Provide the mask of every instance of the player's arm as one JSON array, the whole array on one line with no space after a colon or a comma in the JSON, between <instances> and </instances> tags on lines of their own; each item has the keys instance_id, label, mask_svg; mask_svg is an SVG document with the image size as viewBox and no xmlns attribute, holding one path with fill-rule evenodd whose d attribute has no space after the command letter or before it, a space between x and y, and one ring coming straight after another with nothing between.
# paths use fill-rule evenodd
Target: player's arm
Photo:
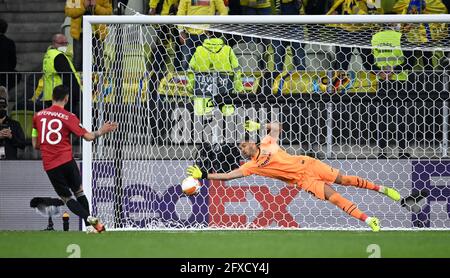
<instances>
[{"instance_id":1,"label":"player's arm","mask_svg":"<svg viewBox=\"0 0 450 278\"><path fill-rule=\"evenodd\" d=\"M108 121L104 123L104 125L99 129L97 131L89 132L82 126L78 118L73 114L71 114L71 115L66 123L67 127L70 131L72 133L79 137L83 137L86 141L92 141L101 136L115 130L118 126L119 125L115 122Z\"/></svg>"},{"instance_id":2,"label":"player's arm","mask_svg":"<svg viewBox=\"0 0 450 278\"><path fill-rule=\"evenodd\" d=\"M221 180L230 180L239 178L244 177L244 175L243 171L239 168L227 173L207 173L206 171L202 170L196 165L192 166L187 167L187 174L197 179Z\"/></svg>"},{"instance_id":3,"label":"player's arm","mask_svg":"<svg viewBox=\"0 0 450 278\"><path fill-rule=\"evenodd\" d=\"M99 137L100 137L106 134L115 130L118 126L119 125L115 122L108 122L110 121L106 122L105 123L101 128L96 131L84 133L83 138L88 141L92 141Z\"/></svg>"}]
</instances>

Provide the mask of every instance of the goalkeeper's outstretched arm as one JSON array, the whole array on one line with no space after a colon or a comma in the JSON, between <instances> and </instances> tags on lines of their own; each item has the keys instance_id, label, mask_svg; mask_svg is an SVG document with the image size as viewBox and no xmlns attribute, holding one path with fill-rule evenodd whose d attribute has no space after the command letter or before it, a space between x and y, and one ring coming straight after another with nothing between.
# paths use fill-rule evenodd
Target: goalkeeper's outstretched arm
<instances>
[{"instance_id":1,"label":"goalkeeper's outstretched arm","mask_svg":"<svg viewBox=\"0 0 450 278\"><path fill-rule=\"evenodd\" d=\"M221 180L230 180L240 178L245 176L240 168L234 170L227 173L207 173L206 171L202 170L196 165L192 166L187 167L187 174L197 179Z\"/></svg>"},{"instance_id":2,"label":"goalkeeper's outstretched arm","mask_svg":"<svg viewBox=\"0 0 450 278\"><path fill-rule=\"evenodd\" d=\"M241 169L240 170L239 168L227 173L215 173L207 174L207 179L214 180L230 180L239 178L244 177L244 175Z\"/></svg>"}]
</instances>

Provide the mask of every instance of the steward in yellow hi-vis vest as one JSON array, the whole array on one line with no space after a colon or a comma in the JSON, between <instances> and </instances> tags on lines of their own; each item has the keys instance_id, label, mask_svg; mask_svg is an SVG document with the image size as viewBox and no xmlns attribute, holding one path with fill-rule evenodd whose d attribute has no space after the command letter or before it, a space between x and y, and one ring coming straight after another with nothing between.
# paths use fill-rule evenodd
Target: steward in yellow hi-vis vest
<instances>
[{"instance_id":1,"label":"steward in yellow hi-vis vest","mask_svg":"<svg viewBox=\"0 0 450 278\"><path fill-rule=\"evenodd\" d=\"M53 88L63 84L63 82L59 72L55 69L55 58L60 54L64 55L71 70L75 76L76 80L72 80L80 84L81 84L79 75L76 71L71 60L62 52L58 50L53 48L49 48L46 53L43 60L43 67L44 79L43 88L44 94L42 100L47 101L52 101L52 96Z\"/></svg>"},{"instance_id":2,"label":"steward in yellow hi-vis vest","mask_svg":"<svg viewBox=\"0 0 450 278\"><path fill-rule=\"evenodd\" d=\"M67 105L66 109L78 116L80 115L81 84L79 73L76 70L70 58L65 55L65 53L53 48L49 48L44 56L43 63L43 95L41 99L48 106L52 100L53 89L59 85L65 85L70 91L70 104Z\"/></svg>"},{"instance_id":3,"label":"steward in yellow hi-vis vest","mask_svg":"<svg viewBox=\"0 0 450 278\"><path fill-rule=\"evenodd\" d=\"M36 88L35 94L32 98L33 101L42 101L46 105L51 105L53 90L57 85L63 85L70 89L70 104L65 108L69 111L78 115L79 113L81 90L81 79L73 64L72 59L66 55L68 51L68 42L66 37L62 34L55 34L52 38L52 45L47 50L43 59L43 68L42 66L43 75L37 89Z\"/></svg>"},{"instance_id":4,"label":"steward in yellow hi-vis vest","mask_svg":"<svg viewBox=\"0 0 450 278\"><path fill-rule=\"evenodd\" d=\"M182 58L180 65L176 65L176 71L184 71L188 70L190 60L196 47L200 46L205 38L206 40L205 30L209 25L201 25L197 24L195 28L179 25L179 36L181 45L180 49L183 54L179 56ZM222 15L228 15L228 8L224 4L224 0L180 0L178 8L177 15L216 15L216 13Z\"/></svg>"},{"instance_id":5,"label":"steward in yellow hi-vis vest","mask_svg":"<svg viewBox=\"0 0 450 278\"><path fill-rule=\"evenodd\" d=\"M375 60L375 64L381 71L383 75L380 79L386 79L387 76L389 80L407 81L407 73L400 68L405 63L405 58L403 52L401 48L401 43L402 33L394 30L389 30L387 29L374 34L371 41L373 54Z\"/></svg>"},{"instance_id":6,"label":"steward in yellow hi-vis vest","mask_svg":"<svg viewBox=\"0 0 450 278\"><path fill-rule=\"evenodd\" d=\"M197 47L195 52L189 64L190 68L194 73L196 75L206 78L212 74L217 73L217 78L224 78L224 82L227 83L229 78L231 83L229 87L222 83L215 80L203 80L206 87L211 86L213 82L217 82L224 88L218 88L218 92L226 91L230 89L236 92L242 92L244 89L241 79L241 72L239 68L239 64L236 56L231 47L225 44L221 38L210 38L205 40L201 46ZM202 115L206 114L212 110L212 108L209 104L211 103L211 95L197 96L194 96L194 109L196 114ZM189 79L189 83L194 89L194 95L196 95L195 85L196 86L200 84L194 84L201 81L190 74ZM234 109L231 105L226 105L222 107L222 112L227 115L228 114L233 113ZM231 82L230 76L233 78ZM204 77L200 75L205 74ZM209 92L208 93L214 94L215 93Z\"/></svg>"}]
</instances>

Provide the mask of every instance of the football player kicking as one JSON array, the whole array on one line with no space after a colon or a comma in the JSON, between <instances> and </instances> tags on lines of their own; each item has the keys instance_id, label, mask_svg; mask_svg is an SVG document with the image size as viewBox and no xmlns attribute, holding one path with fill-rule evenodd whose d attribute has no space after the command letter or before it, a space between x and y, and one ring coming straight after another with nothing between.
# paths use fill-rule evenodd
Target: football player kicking
<instances>
[{"instance_id":1,"label":"football player kicking","mask_svg":"<svg viewBox=\"0 0 450 278\"><path fill-rule=\"evenodd\" d=\"M227 173L208 173L202 170L196 165L188 167L187 174L198 179L223 180L229 180L244 177L254 174L284 181L290 185L299 187L319 199L328 201L340 208L345 212L353 217L365 222L374 232L378 232L380 228L379 220L375 217L369 217L364 213L359 210L355 204L342 196L330 186L334 183L346 186L353 186L378 192L383 194L396 201L400 200L400 194L394 189L385 186L377 185L372 182L356 176L350 176L341 174L338 170L333 168L319 160L306 156L298 156L289 154L281 148L278 144L279 135L281 130L281 124L277 123L269 123L265 125L269 134L262 139L260 144L251 141L247 141L240 143L240 149L244 157L251 160L238 168ZM247 121L245 127L247 131L255 131L260 128L260 124L252 121Z\"/></svg>"},{"instance_id":2,"label":"football player kicking","mask_svg":"<svg viewBox=\"0 0 450 278\"><path fill-rule=\"evenodd\" d=\"M33 123L32 144L35 149L40 149L44 168L57 194L65 203L70 210L85 221L87 232L98 233L105 231L105 227L97 218L90 215L88 201L83 191L79 169L72 155L72 147L70 141L70 134L72 133L88 141L92 141L101 136L115 130L118 125L113 122L107 122L98 130L94 132L89 132L81 126L80 121L75 115L64 109L69 100L69 89L61 85L54 88L52 98L52 106L36 113L33 118ZM72 191L76 198L72 197Z\"/></svg>"}]
</instances>

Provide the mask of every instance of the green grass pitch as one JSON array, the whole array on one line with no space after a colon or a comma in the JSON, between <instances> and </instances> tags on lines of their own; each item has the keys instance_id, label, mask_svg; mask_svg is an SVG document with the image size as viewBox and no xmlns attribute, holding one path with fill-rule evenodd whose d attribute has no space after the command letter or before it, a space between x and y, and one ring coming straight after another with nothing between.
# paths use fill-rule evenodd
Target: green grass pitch
<instances>
[{"instance_id":1,"label":"green grass pitch","mask_svg":"<svg viewBox=\"0 0 450 278\"><path fill-rule=\"evenodd\" d=\"M380 248L380 257L450 257L450 233L446 231L383 231L379 233L351 231L286 231L280 230L264 231L211 231L135 232L109 232L101 234L86 234L82 232L46 232L42 231L30 232L0 232L0 257L68 257L71 253L69 244L77 244L80 248L80 257L129 257L226 258L240 257L245 258L310 257L340 257L367 258L373 253L367 251L369 244L377 244Z\"/></svg>"}]
</instances>

